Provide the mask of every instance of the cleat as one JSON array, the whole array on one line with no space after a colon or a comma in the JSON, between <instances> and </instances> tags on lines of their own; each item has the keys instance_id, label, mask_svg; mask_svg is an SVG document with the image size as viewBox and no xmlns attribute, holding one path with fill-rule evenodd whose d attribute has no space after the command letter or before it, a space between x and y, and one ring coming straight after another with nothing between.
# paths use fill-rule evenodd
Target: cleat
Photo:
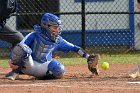
<instances>
[{"instance_id":1,"label":"cleat","mask_svg":"<svg viewBox=\"0 0 140 93\"><path fill-rule=\"evenodd\" d=\"M19 74L14 72L15 71L12 71L8 73L4 76L8 79L11 80L15 80L19 78Z\"/></svg>"},{"instance_id":2,"label":"cleat","mask_svg":"<svg viewBox=\"0 0 140 93\"><path fill-rule=\"evenodd\" d=\"M129 74L129 77L134 78L138 78L136 77L140 76L140 73L138 72L133 73Z\"/></svg>"},{"instance_id":3,"label":"cleat","mask_svg":"<svg viewBox=\"0 0 140 93\"><path fill-rule=\"evenodd\" d=\"M128 76L132 78L136 78L140 76L140 64L138 64L138 66L133 69L129 74Z\"/></svg>"}]
</instances>

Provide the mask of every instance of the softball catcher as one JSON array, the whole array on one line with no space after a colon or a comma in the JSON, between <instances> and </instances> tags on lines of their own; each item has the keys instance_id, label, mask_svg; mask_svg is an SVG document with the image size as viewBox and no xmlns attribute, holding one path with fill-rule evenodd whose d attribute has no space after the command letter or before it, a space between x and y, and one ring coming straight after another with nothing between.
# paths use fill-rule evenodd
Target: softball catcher
<instances>
[{"instance_id":1,"label":"softball catcher","mask_svg":"<svg viewBox=\"0 0 140 93\"><path fill-rule=\"evenodd\" d=\"M87 58L88 67L91 72L96 75L98 75L97 66L99 58L99 55L90 55L86 53L83 49L67 41L60 36L61 32L61 20L56 15L49 13L45 13L42 17L41 21L41 25L35 25L34 28L34 32L29 33L20 43L15 46L11 52L10 59L10 63L13 65L17 65L18 67L7 74L6 73L6 77L10 79L15 80L17 75L21 72L27 75L30 75L40 79L46 79L50 78L54 79L58 79L62 78L65 71L65 69L64 65L59 62L59 61L52 59L52 56L55 51L61 51L66 53L70 51L73 51L77 53L82 56L82 57Z\"/></svg>"}]
</instances>

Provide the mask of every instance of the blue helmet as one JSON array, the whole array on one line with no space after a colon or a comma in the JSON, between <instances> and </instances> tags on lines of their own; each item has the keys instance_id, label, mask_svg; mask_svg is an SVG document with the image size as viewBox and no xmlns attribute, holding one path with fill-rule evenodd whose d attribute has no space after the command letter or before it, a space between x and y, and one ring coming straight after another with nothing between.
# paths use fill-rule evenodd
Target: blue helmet
<instances>
[{"instance_id":1,"label":"blue helmet","mask_svg":"<svg viewBox=\"0 0 140 93\"><path fill-rule=\"evenodd\" d=\"M62 23L61 22L60 18L53 14L49 13L46 13L42 16L41 23L44 23L50 25L54 25L61 26Z\"/></svg>"},{"instance_id":2,"label":"blue helmet","mask_svg":"<svg viewBox=\"0 0 140 93\"><path fill-rule=\"evenodd\" d=\"M41 26L43 29L44 31L45 29L45 34L51 38L51 39L55 41L55 40L57 36L52 36L52 35L51 31L52 32L49 28L51 25L52 27L52 25L61 27L62 24L60 18L53 14L49 13L46 13L42 16L41 21ZM59 33L57 35L61 34L60 33L60 30Z\"/></svg>"}]
</instances>

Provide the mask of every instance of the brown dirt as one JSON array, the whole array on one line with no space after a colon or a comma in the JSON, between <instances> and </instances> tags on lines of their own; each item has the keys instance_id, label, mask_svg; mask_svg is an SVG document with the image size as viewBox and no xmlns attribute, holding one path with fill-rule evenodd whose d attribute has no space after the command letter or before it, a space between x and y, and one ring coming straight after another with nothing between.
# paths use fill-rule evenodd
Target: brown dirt
<instances>
[{"instance_id":1,"label":"brown dirt","mask_svg":"<svg viewBox=\"0 0 140 93\"><path fill-rule=\"evenodd\" d=\"M4 79L4 74L11 70L9 69L11 68L0 68L0 93L42 93L140 93L140 84L135 83L134 85L133 83L131 84L127 82L139 82L140 80L140 78L133 79L128 77L127 74L135 65L133 64L114 64L116 65L110 64L110 66L109 70L104 71L99 68L100 70L100 76L92 76L90 72L88 71L87 66L88 65L78 65L66 66L66 72L63 79L51 80L36 80L32 77L31 76L21 75L19 80L12 81L10 80Z\"/></svg>"}]
</instances>

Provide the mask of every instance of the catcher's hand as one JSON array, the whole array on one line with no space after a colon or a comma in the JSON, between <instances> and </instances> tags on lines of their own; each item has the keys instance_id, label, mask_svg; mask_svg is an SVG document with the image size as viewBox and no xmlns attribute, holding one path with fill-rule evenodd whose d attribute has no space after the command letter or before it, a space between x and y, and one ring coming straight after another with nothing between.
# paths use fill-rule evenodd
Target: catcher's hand
<instances>
[{"instance_id":1,"label":"catcher's hand","mask_svg":"<svg viewBox=\"0 0 140 93\"><path fill-rule=\"evenodd\" d=\"M90 55L87 60L88 66L88 68L93 74L98 75L99 75L98 72L98 67L97 69L98 63L100 56L99 54L93 54L95 55Z\"/></svg>"}]
</instances>

